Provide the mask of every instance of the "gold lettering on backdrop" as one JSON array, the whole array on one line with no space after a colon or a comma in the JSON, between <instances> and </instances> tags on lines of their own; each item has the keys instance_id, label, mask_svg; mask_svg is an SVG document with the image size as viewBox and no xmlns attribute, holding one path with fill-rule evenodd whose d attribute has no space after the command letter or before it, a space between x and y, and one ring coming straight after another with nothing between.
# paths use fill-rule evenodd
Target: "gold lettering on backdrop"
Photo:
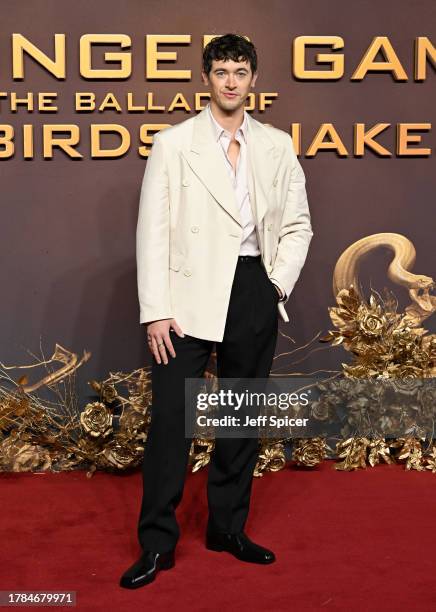
<instances>
[{"instance_id":1,"label":"gold lettering on backdrop","mask_svg":"<svg viewBox=\"0 0 436 612\"><path fill-rule=\"evenodd\" d=\"M99 111L108 110L115 110L118 112L122 112L122 110L121 106L118 102L114 94L110 93L108 93L101 104L98 109Z\"/></svg>"},{"instance_id":2,"label":"gold lettering on backdrop","mask_svg":"<svg viewBox=\"0 0 436 612\"><path fill-rule=\"evenodd\" d=\"M427 123L406 123L406 124L397 124L397 155L430 156L431 152L431 149L426 147L422 148L413 147L409 148L409 143L421 143L421 135L410 134L409 131L423 130L428 132L431 128L431 124Z\"/></svg>"},{"instance_id":3,"label":"gold lettering on backdrop","mask_svg":"<svg viewBox=\"0 0 436 612\"><path fill-rule=\"evenodd\" d=\"M415 62L414 69L415 79L418 81L422 81L426 80L427 57L429 57L433 65L433 67L436 66L436 47L431 43L427 37L417 37L415 40Z\"/></svg>"},{"instance_id":4,"label":"gold lettering on backdrop","mask_svg":"<svg viewBox=\"0 0 436 612\"><path fill-rule=\"evenodd\" d=\"M292 123L289 130L297 154L312 157L319 153L332 153L341 157L362 157L368 152L381 157L402 156L429 157L433 150L423 143L424 133L432 130L432 123L383 123L371 125L353 123L353 133L344 137L333 123L322 123L305 151L302 142L302 128L300 123ZM40 135L43 158L52 159L55 152L74 159L83 157L81 135L84 129L90 129L90 154L92 158L115 158L123 156L132 146L132 130L116 123L104 124L94 123L86 128L73 124L47 124L36 126L25 124L18 127L6 124L0 125L0 159L10 159L21 149L24 159L33 159L35 135ZM74 93L73 110L78 113L106 113L118 115L125 113L174 114L176 122L189 113L193 114L203 109L210 98L209 92L177 93L170 95L149 91L107 92L80 91ZM127 34L105 34L85 33L78 40L78 68L81 78L112 81L127 79L132 73L132 40ZM289 75L302 81L319 80L337 80L344 77L347 40L338 35L296 37L292 42L292 59ZM37 45L21 33L12 33L12 76L16 80L26 79L26 67L31 66L59 80L66 79L66 35L57 33L49 37L46 45ZM163 81L192 80L192 71L185 66L181 54L181 47L191 44L191 34L151 34L145 36L142 48L145 58L144 80ZM403 65L404 57L399 56L388 36L375 36L362 52L361 58L351 75L350 81L363 81L371 72L405 85L409 77ZM1 91L1 111L4 115L8 110L17 117L23 114L59 112L57 92ZM422 82L428 78L428 67L436 68L436 48L426 35L414 38L413 55L413 79ZM144 158L148 156L153 139L153 134L169 126L165 123L145 123L139 126L138 154ZM245 110L263 113L271 107L279 94L275 92L251 92L246 101ZM314 66L309 65L310 47L327 47L314 50ZM114 138L116 146L103 146L103 139ZM202 36L203 47L218 34ZM166 45L178 46L178 49L162 49ZM104 50L104 45L112 45L115 50ZM164 68L165 62L174 64L168 69Z\"/></svg>"},{"instance_id":5,"label":"gold lettering on backdrop","mask_svg":"<svg viewBox=\"0 0 436 612\"><path fill-rule=\"evenodd\" d=\"M56 112L59 110L57 106L52 106L51 103L53 99L57 99L57 92L39 92L38 95L38 110L41 112Z\"/></svg>"},{"instance_id":6,"label":"gold lettering on backdrop","mask_svg":"<svg viewBox=\"0 0 436 612\"><path fill-rule=\"evenodd\" d=\"M13 157L15 150L13 139L14 139L14 130L13 126L9 125L0 125L0 159L7 159Z\"/></svg>"},{"instance_id":7,"label":"gold lettering on backdrop","mask_svg":"<svg viewBox=\"0 0 436 612\"><path fill-rule=\"evenodd\" d=\"M43 155L44 159L51 159L53 156L53 149L56 147L64 151L66 155L74 159L83 157L79 152L75 150L74 146L78 145L80 138L80 131L79 126L72 124L62 124L54 125L46 124L42 126L43 128ZM55 132L66 132L70 135L56 137Z\"/></svg>"},{"instance_id":8,"label":"gold lettering on backdrop","mask_svg":"<svg viewBox=\"0 0 436 612\"><path fill-rule=\"evenodd\" d=\"M51 59L34 44L21 34L17 33L12 33L12 73L13 79L24 79L24 52L28 55L55 77L59 79L65 79L66 75L65 46L65 34L54 34L54 50L55 60Z\"/></svg>"},{"instance_id":9,"label":"gold lettering on backdrop","mask_svg":"<svg viewBox=\"0 0 436 612\"><path fill-rule=\"evenodd\" d=\"M207 93L201 92L196 92L194 95L194 107L197 109L201 109L205 107L205 106L208 102L210 98L210 94L206 92ZM251 95L252 94L249 94L249 99Z\"/></svg>"},{"instance_id":10,"label":"gold lettering on backdrop","mask_svg":"<svg viewBox=\"0 0 436 612\"><path fill-rule=\"evenodd\" d=\"M140 127L140 141L148 146L140 146L138 151L139 151L141 157L147 158L149 155L153 141L153 134L166 128L171 126L169 124L142 124Z\"/></svg>"},{"instance_id":11,"label":"gold lettering on backdrop","mask_svg":"<svg viewBox=\"0 0 436 612\"><path fill-rule=\"evenodd\" d=\"M332 123L322 124L309 147L306 153L306 157L313 157L319 150L335 150L341 156L348 156L348 152L339 135L334 127ZM324 141L324 136L328 136L331 139L328 141Z\"/></svg>"},{"instance_id":12,"label":"gold lettering on backdrop","mask_svg":"<svg viewBox=\"0 0 436 612\"><path fill-rule=\"evenodd\" d=\"M159 105L155 104L154 100L154 96L155 94L151 92L147 92L147 111L150 112L165 112L165 106L163 105Z\"/></svg>"},{"instance_id":13,"label":"gold lettering on backdrop","mask_svg":"<svg viewBox=\"0 0 436 612\"><path fill-rule=\"evenodd\" d=\"M75 92L75 112L89 112L95 110L95 94L92 92Z\"/></svg>"},{"instance_id":14,"label":"gold lettering on backdrop","mask_svg":"<svg viewBox=\"0 0 436 612\"><path fill-rule=\"evenodd\" d=\"M134 96L132 92L125 93L126 103L120 102L121 94L117 97L115 93L108 92L100 104L96 99L96 95L92 92L75 92L75 110L78 112L92 112L96 110L100 112L111 110L131 112L154 112L171 113L178 110L182 110L188 112L192 112L202 110L207 103L210 97L209 93L196 93L194 96L194 104L190 103L182 92L175 93L171 100L166 105L157 103L155 93L151 92L145 93L146 103L138 106L138 95ZM256 94L252 93L248 95L245 107L246 111L252 111L257 108L260 112L264 112L268 107L272 106L274 99L278 98L278 92L258 92L256 101Z\"/></svg>"},{"instance_id":15,"label":"gold lettering on backdrop","mask_svg":"<svg viewBox=\"0 0 436 612\"><path fill-rule=\"evenodd\" d=\"M407 81L408 79L406 72L402 66L399 59L392 46L388 37L383 36L379 36L374 38L356 70L350 80L362 80L369 71L382 72L391 71L398 81ZM376 61L376 56L381 51L387 61Z\"/></svg>"},{"instance_id":16,"label":"gold lettering on backdrop","mask_svg":"<svg viewBox=\"0 0 436 612\"><path fill-rule=\"evenodd\" d=\"M81 36L79 40L79 72L84 79L102 79L113 80L129 78L132 72L131 38L125 34L107 34L89 33ZM347 46L343 37L335 35L306 36L297 36L292 42L292 75L302 80L336 80L344 77L345 57L344 53L338 53ZM60 80L66 78L66 34L53 34L54 59L20 33L12 33L12 79L25 79L24 58L26 54L51 75ZM158 45L191 45L191 34L150 34L145 36L146 64L145 79L156 80L190 80L192 76L191 69L162 69L159 64L166 62L176 63L179 59L177 51L161 51ZM351 77L351 81L362 81L369 72L390 72L396 81L408 81L407 74L388 36L376 36L372 40ZM426 80L427 75L427 64L436 65L436 49L428 37L420 36L414 39L414 79L418 81ZM93 68L92 55L93 47L104 45L118 45L121 51L104 51L103 59L106 64L117 64L116 68ZM315 59L317 65L326 65L327 69L310 69L306 67L307 49L312 46L330 46L331 52L316 52ZM216 34L202 36L204 47ZM376 60L378 53L383 54L384 60Z\"/></svg>"},{"instance_id":17,"label":"gold lettering on backdrop","mask_svg":"<svg viewBox=\"0 0 436 612\"><path fill-rule=\"evenodd\" d=\"M133 95L130 91L127 94L127 105L126 110L129 112L145 112L146 110L146 106L144 105L139 105L134 103ZM162 107L158 107L159 109Z\"/></svg>"},{"instance_id":18,"label":"gold lettering on backdrop","mask_svg":"<svg viewBox=\"0 0 436 612\"><path fill-rule=\"evenodd\" d=\"M128 152L131 142L130 132L123 126L115 124L109 124L101 125L91 124L91 158L118 158ZM105 133L114 133L120 136L120 144L117 148L105 149L101 147L101 135Z\"/></svg>"},{"instance_id":19,"label":"gold lettering on backdrop","mask_svg":"<svg viewBox=\"0 0 436 612\"><path fill-rule=\"evenodd\" d=\"M261 112L265 111L267 107L272 106L273 100L273 99L278 97L278 93L276 92L272 92L268 93L264 92L260 92L259 95L259 99L258 108L260 112Z\"/></svg>"},{"instance_id":20,"label":"gold lettering on backdrop","mask_svg":"<svg viewBox=\"0 0 436 612\"><path fill-rule=\"evenodd\" d=\"M168 112L171 112L175 110L179 110L182 109L188 112L190 109L189 110L189 105L185 97L182 93L178 93L173 99L173 100L168 109Z\"/></svg>"},{"instance_id":21,"label":"gold lettering on backdrop","mask_svg":"<svg viewBox=\"0 0 436 612\"><path fill-rule=\"evenodd\" d=\"M344 73L344 57L342 54L324 53L317 53L315 59L318 64L327 64L331 70L310 70L306 68L306 47L316 45L318 46L323 45L330 46L333 50L342 49L345 44L343 39L339 36L299 36L293 40L293 63L292 67L294 76L300 79L315 79L332 80L341 78Z\"/></svg>"},{"instance_id":22,"label":"gold lettering on backdrop","mask_svg":"<svg viewBox=\"0 0 436 612\"><path fill-rule=\"evenodd\" d=\"M128 35L120 34L86 34L81 36L80 41L80 75L86 79L124 79L131 75L132 60L130 52L113 52L105 51L103 55L106 63L115 63L119 64L119 68L109 69L98 69L92 67L92 53L93 45L100 44L118 44L122 49L131 48L131 40Z\"/></svg>"},{"instance_id":23,"label":"gold lettering on backdrop","mask_svg":"<svg viewBox=\"0 0 436 612\"><path fill-rule=\"evenodd\" d=\"M23 124L23 159L33 159L34 155L34 148L33 125L29 124Z\"/></svg>"},{"instance_id":24,"label":"gold lettering on backdrop","mask_svg":"<svg viewBox=\"0 0 436 612\"><path fill-rule=\"evenodd\" d=\"M34 100L35 96L33 92L27 92L24 98L18 96L17 92L10 92L10 106L9 110L14 113L18 112L20 106L25 108L28 112L33 112L35 109ZM59 110L57 106L52 106L51 103L53 99L57 99L57 92L39 92L37 95L37 99L36 110L39 112L56 112ZM7 92L0 92L0 98L7 98Z\"/></svg>"},{"instance_id":25,"label":"gold lettering on backdrop","mask_svg":"<svg viewBox=\"0 0 436 612\"><path fill-rule=\"evenodd\" d=\"M76 91L74 95L74 111L82 113L111 111L122 112L154 112L171 113L178 110L182 110L186 112L194 112L202 110L210 99L210 94L206 92L196 92L188 96L194 101L193 104L183 92L176 92L168 103L160 103L159 96L154 92L145 92L141 94L130 92L125 92L118 94L111 92L98 92L98 98L96 93L91 91ZM59 112L59 106L50 105L53 99L57 99L58 94L54 92L46 92L19 94L15 92L0 92L0 99L7 101L1 106L1 111L9 110L15 113L21 111L29 113L36 112ZM274 99L278 98L278 92L251 92L247 97L245 109L249 111L257 110L263 112L273 105Z\"/></svg>"},{"instance_id":26,"label":"gold lettering on backdrop","mask_svg":"<svg viewBox=\"0 0 436 612\"><path fill-rule=\"evenodd\" d=\"M325 123L321 125L306 151L302 151L301 141L302 127L300 123L291 123L289 131L292 137L296 154L311 158L321 152L337 154L341 157L363 157L368 150L381 157L389 157L393 155L415 157L430 157L433 149L425 146L420 147L416 144L422 144L422 135L413 132L430 132L432 127L431 123L401 123L394 125L382 122L371 127L361 123L354 124L352 142L346 147L341 136L332 123ZM92 124L90 128L91 158L119 158L131 149L131 135L128 129L118 124ZM44 159L52 159L54 148L61 150L72 159L84 157L78 150L80 139L80 126L73 124L43 124L42 129L43 155ZM34 159L34 125L25 124L22 128L22 134L15 132L13 126L2 124L0 128L0 159L9 159L16 154L17 143L22 148L24 159ZM153 134L172 125L155 122L139 125L139 140L142 146L137 147L140 157L147 158L153 141ZM119 146L110 148L102 148L101 136L105 134L111 134L119 140ZM392 139L390 150L374 139L384 132ZM62 131L68 135L61 135Z\"/></svg>"},{"instance_id":27,"label":"gold lettering on backdrop","mask_svg":"<svg viewBox=\"0 0 436 612\"><path fill-rule=\"evenodd\" d=\"M323 80L338 80L344 76L344 65L345 55L336 51L345 48L345 40L339 36L299 36L293 40L292 69L293 75L299 79L304 80L318 79ZM364 79L369 71L374 72L391 72L396 81L408 81L407 75L387 35L374 37L356 69L350 78L351 81L360 81ZM427 75L426 70L428 59L434 67L436 63L436 49L427 37L416 37L414 51L414 79L420 81L425 80ZM326 64L330 69L307 69L306 64L307 48L311 46L326 46L331 48L333 52L329 53L316 53L315 58L316 64ZM384 61L376 60L377 53L384 55Z\"/></svg>"},{"instance_id":28,"label":"gold lettering on backdrop","mask_svg":"<svg viewBox=\"0 0 436 612\"><path fill-rule=\"evenodd\" d=\"M24 106L29 112L33 112L34 108L34 95L31 91L27 93L26 97L18 98L16 92L11 92L10 97L10 110L13 112L17 112L19 106Z\"/></svg>"},{"instance_id":29,"label":"gold lettering on backdrop","mask_svg":"<svg viewBox=\"0 0 436 612\"><path fill-rule=\"evenodd\" d=\"M191 70L188 69L184 70L164 70L158 68L158 62L169 61L176 62L178 58L176 51L158 51L158 44L186 44L191 42L191 35L185 35L169 34L165 35L146 35L146 78L163 80L170 79L185 79L189 80L191 77Z\"/></svg>"},{"instance_id":30,"label":"gold lettering on backdrop","mask_svg":"<svg viewBox=\"0 0 436 612\"><path fill-rule=\"evenodd\" d=\"M390 127L390 123L379 123L365 131L367 127L362 123L356 123L354 126L354 156L363 156L364 154L365 148L369 148L382 157L388 157L392 156L392 153L380 144L374 140L375 136L376 136Z\"/></svg>"}]
</instances>

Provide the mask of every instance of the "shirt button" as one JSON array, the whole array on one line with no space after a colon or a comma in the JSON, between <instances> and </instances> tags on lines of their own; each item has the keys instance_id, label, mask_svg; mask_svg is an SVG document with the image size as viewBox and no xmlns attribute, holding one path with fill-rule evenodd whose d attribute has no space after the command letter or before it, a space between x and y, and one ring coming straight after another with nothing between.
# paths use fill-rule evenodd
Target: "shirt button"
<instances>
[{"instance_id":1,"label":"shirt button","mask_svg":"<svg viewBox=\"0 0 436 612\"><path fill-rule=\"evenodd\" d=\"M184 186L189 186L189 181L187 179L183 179L182 184Z\"/></svg>"},{"instance_id":2,"label":"shirt button","mask_svg":"<svg viewBox=\"0 0 436 612\"><path fill-rule=\"evenodd\" d=\"M276 177L273 182L273 184L275 187L278 183L278 179Z\"/></svg>"},{"instance_id":3,"label":"shirt button","mask_svg":"<svg viewBox=\"0 0 436 612\"><path fill-rule=\"evenodd\" d=\"M199 231L199 227L197 226L192 226L191 228L191 232L194 233L198 233Z\"/></svg>"},{"instance_id":4,"label":"shirt button","mask_svg":"<svg viewBox=\"0 0 436 612\"><path fill-rule=\"evenodd\" d=\"M271 231L273 227L274 226L270 223L269 225L268 223L267 230L270 231Z\"/></svg>"},{"instance_id":5,"label":"shirt button","mask_svg":"<svg viewBox=\"0 0 436 612\"><path fill-rule=\"evenodd\" d=\"M185 269L184 271L184 275L189 277L192 274L190 269Z\"/></svg>"}]
</instances>

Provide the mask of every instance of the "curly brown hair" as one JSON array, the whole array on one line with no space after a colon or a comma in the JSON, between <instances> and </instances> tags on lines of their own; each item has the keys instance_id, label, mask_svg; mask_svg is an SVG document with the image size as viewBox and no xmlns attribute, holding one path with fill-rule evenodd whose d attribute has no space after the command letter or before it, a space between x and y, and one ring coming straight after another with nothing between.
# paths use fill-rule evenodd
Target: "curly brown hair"
<instances>
[{"instance_id":1,"label":"curly brown hair","mask_svg":"<svg viewBox=\"0 0 436 612\"><path fill-rule=\"evenodd\" d=\"M252 42L237 34L232 33L228 33L221 36L217 36L211 39L204 49L203 54L203 70L208 76L212 67L213 60L232 60L236 62L241 61L248 61L250 65L253 75L257 70L257 56L256 49Z\"/></svg>"}]
</instances>

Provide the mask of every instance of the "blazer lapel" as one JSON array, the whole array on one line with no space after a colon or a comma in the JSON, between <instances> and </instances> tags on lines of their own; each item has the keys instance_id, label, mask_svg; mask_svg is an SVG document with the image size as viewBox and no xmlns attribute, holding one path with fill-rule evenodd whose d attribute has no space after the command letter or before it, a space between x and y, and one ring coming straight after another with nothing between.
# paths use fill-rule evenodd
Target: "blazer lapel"
<instances>
[{"instance_id":1,"label":"blazer lapel","mask_svg":"<svg viewBox=\"0 0 436 612\"><path fill-rule=\"evenodd\" d=\"M280 152L268 134L263 124L252 117L248 114L248 122L249 126L247 139L249 168L248 175L250 198L255 214L257 223L260 224L268 208L268 197L278 171L280 160Z\"/></svg>"},{"instance_id":2,"label":"blazer lapel","mask_svg":"<svg viewBox=\"0 0 436 612\"><path fill-rule=\"evenodd\" d=\"M189 165L218 203L242 226L241 220L234 191L216 141L207 111L205 108L194 117L192 142L189 148L181 151ZM248 136L247 140L248 160L248 181L251 206L255 216L256 224L260 224L267 210L269 193L278 170L280 159L279 151L265 129L263 125L248 114Z\"/></svg>"},{"instance_id":3,"label":"blazer lapel","mask_svg":"<svg viewBox=\"0 0 436 612\"><path fill-rule=\"evenodd\" d=\"M193 134L190 149L181 151L183 155L192 169L218 203L241 225L242 224L233 187L222 159L221 153L218 148L219 144L215 141L212 126L205 108L198 115L194 117L193 126Z\"/></svg>"}]
</instances>

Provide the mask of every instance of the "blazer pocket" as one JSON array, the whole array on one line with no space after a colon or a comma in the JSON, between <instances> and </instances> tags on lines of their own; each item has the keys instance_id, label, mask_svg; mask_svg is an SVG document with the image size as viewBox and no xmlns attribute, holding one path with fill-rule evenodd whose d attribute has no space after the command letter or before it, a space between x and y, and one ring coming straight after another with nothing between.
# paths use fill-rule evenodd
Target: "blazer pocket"
<instances>
[{"instance_id":1,"label":"blazer pocket","mask_svg":"<svg viewBox=\"0 0 436 612\"><path fill-rule=\"evenodd\" d=\"M170 252L170 255L169 268L174 271L179 271L182 265L183 260L183 256L179 253L175 252Z\"/></svg>"}]
</instances>

